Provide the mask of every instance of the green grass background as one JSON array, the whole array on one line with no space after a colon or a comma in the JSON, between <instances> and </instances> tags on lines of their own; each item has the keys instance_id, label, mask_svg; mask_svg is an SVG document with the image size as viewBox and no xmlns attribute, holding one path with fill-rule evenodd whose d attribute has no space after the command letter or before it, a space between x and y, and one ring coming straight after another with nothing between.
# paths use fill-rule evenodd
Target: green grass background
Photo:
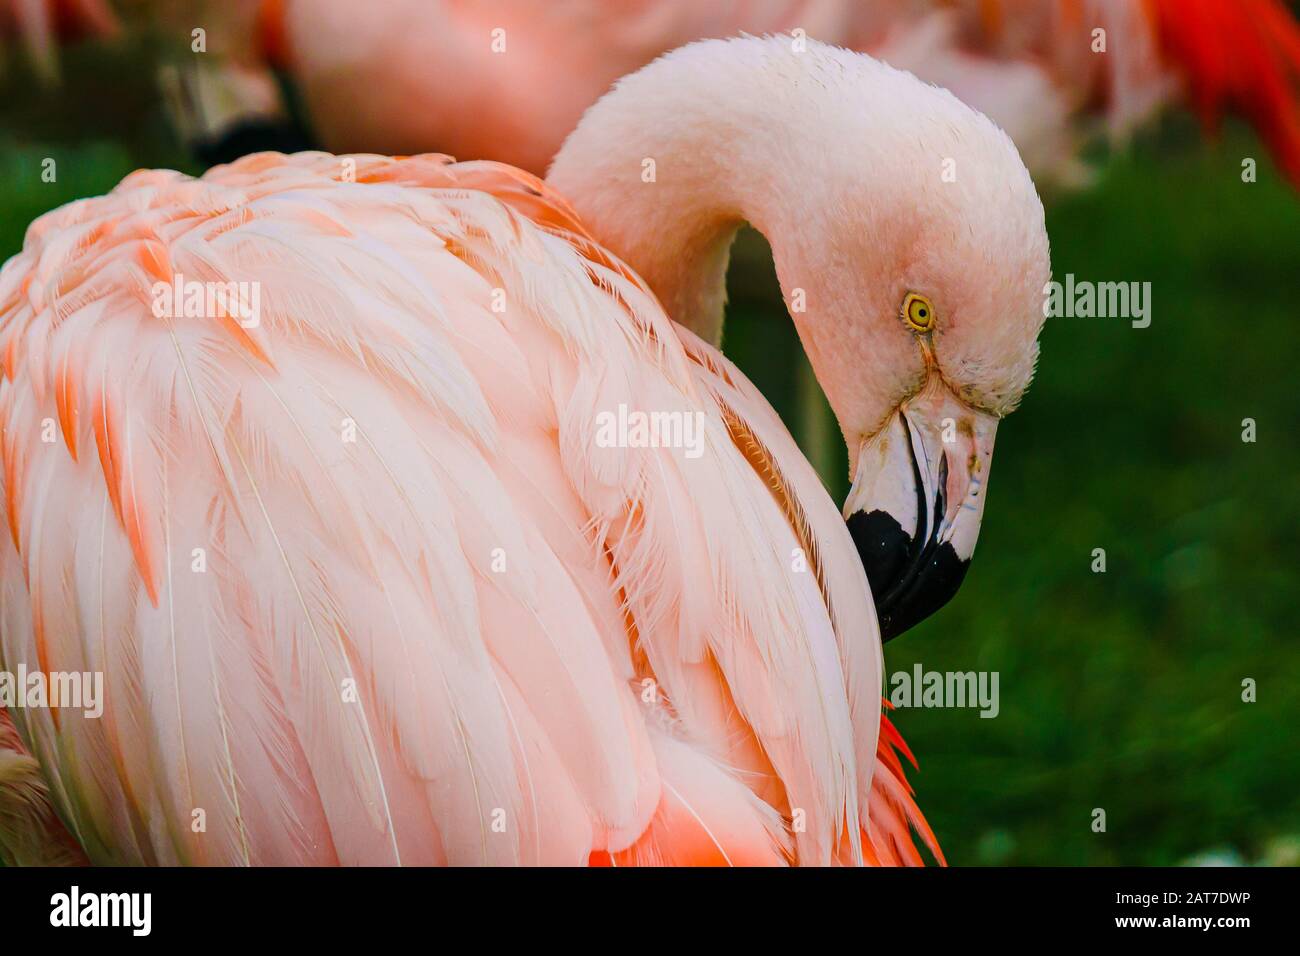
<instances>
[{"instance_id":1,"label":"green grass background","mask_svg":"<svg viewBox=\"0 0 1300 956\"><path fill-rule=\"evenodd\" d=\"M922 763L912 782L951 862L967 864L1163 864L1203 861L1289 863L1300 862L1300 654L1296 654L1299 450L1296 361L1300 315L1300 197L1280 181L1251 134L1231 127L1216 147L1205 148L1189 122L1171 121L1100 164L1096 187L1052 202L1048 218L1055 274L1097 281L1148 280L1153 286L1153 324L1141 331L1118 319L1053 319L1044 330L1038 376L1022 408L1000 428L980 544L966 584L950 606L886 647L887 670L994 670L1000 673L1001 713L988 721L972 710L905 710L895 718ZM147 51L126 48L112 55L85 51L66 59L63 88L42 92L18 69L0 75L0 260L18 250L30 219L69 200L106 191L137 165L167 165L197 171L171 136L152 93ZM726 347L808 444L828 412L797 410L799 348L768 267L733 267ZM816 450L833 495L844 495L843 449ZM1242 157L1259 159L1258 183L1240 181ZM1091 573L1091 551L1106 549L1107 573ZM1242 679L1258 681L1258 702L1242 702ZM1245 417L1257 420L1257 443L1240 441ZM57 161L57 182L40 181L43 158ZM1093 808L1106 810L1106 832L1092 832Z\"/></svg>"}]
</instances>

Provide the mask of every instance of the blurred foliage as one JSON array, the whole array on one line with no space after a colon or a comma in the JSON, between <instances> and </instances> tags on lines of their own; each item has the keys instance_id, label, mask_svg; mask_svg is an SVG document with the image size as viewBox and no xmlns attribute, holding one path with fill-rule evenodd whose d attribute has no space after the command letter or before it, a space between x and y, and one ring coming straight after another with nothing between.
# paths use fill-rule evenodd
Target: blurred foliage
<instances>
[{"instance_id":1,"label":"blurred foliage","mask_svg":"<svg viewBox=\"0 0 1300 956\"><path fill-rule=\"evenodd\" d=\"M967 864L1164 864L1180 862L1296 862L1300 857L1300 658L1292 644L1300 611L1296 423L1300 416L1294 369L1300 283L1300 198L1278 182L1258 143L1237 128L1207 151L1189 122L1172 121L1106 163L1094 190L1059 199L1048 212L1055 274L1099 281L1151 281L1153 325L1140 331L1119 319L1053 319L1043 332L1040 372L1023 406L1000 430L981 542L966 584L951 605L886 648L887 670L995 670L1000 673L1001 713L988 721L972 710L900 710L895 720L922 762L912 781L951 862ZM137 165L195 169L169 131L151 86L151 50L121 45L112 52L78 49L65 56L63 86L42 91L18 68L0 74L0 259L20 248L25 227L38 214L69 200L106 191ZM846 489L844 453L827 411L799 407L801 353L761 244L751 233L737 251L725 345L800 436L838 499ZM1239 163L1245 154L1260 158L1259 182L1242 184ZM1258 443L1242 444L1241 421L1258 421ZM1258 703L1241 702L1241 681L1258 681ZM1091 573L1091 551L1106 548L1107 573ZM41 159L57 160L57 182L41 182ZM1092 810L1107 811L1107 833L1091 832Z\"/></svg>"}]
</instances>

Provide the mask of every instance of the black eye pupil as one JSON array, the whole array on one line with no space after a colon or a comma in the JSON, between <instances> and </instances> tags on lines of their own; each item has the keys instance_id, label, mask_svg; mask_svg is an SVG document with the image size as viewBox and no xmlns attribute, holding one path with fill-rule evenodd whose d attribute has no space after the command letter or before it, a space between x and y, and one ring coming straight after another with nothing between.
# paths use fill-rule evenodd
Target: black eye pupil
<instances>
[{"instance_id":1,"label":"black eye pupil","mask_svg":"<svg viewBox=\"0 0 1300 956\"><path fill-rule=\"evenodd\" d=\"M917 311L920 318L926 318L926 311L923 307Z\"/></svg>"}]
</instances>

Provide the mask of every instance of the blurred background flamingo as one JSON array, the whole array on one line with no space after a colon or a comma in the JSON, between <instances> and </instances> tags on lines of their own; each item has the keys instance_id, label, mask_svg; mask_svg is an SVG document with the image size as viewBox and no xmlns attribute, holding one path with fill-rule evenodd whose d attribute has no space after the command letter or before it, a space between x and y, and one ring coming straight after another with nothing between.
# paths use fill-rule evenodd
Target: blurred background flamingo
<instances>
[{"instance_id":1,"label":"blurred background flamingo","mask_svg":"<svg viewBox=\"0 0 1300 956\"><path fill-rule=\"evenodd\" d=\"M233 159L243 141L221 142L242 124L287 118L271 70L290 79L312 139L329 150L404 154L436 150L467 159L496 159L540 174L581 115L612 83L665 51L695 39L797 30L824 42L863 50L946 88L999 123L1013 138L1039 184L1080 185L1088 179L1079 153L1099 133L1117 144L1164 106L1179 103L1195 110L1210 131L1225 111L1237 111L1255 124L1287 178L1300 185L1300 30L1283 0L821 0L747 0L705 5L685 0L520 0L487 4L468 0L388 0L361 11L353 0L188 0L174 3L124 0L116 6L131 29L153 33L181 55L177 113L187 133L216 156ZM0 31L20 36L43 78L53 74L58 41L113 37L121 27L109 0L1 0ZM204 28L204 57L188 56L198 27Z\"/></svg>"},{"instance_id":2,"label":"blurred background flamingo","mask_svg":"<svg viewBox=\"0 0 1300 956\"><path fill-rule=\"evenodd\" d=\"M542 175L563 138L611 83L669 49L699 38L800 30L818 40L865 51L950 90L1008 130L1039 183L1080 184L1087 178L1078 153L1099 132L1117 144L1161 108L1176 102L1195 109L1210 130L1224 110L1240 111L1257 127L1290 180L1300 184L1300 122L1295 91L1300 80L1300 30L1282 0L883 0L749 0L705 5L684 0L522 0L486 4L463 0L391 0L360 13L352 0L248 0L214 4L168 5L160 21L185 38L195 24L206 24L216 52L249 71L259 60L290 76L314 136L326 149L407 153L436 149L461 157L499 159Z\"/></svg>"}]
</instances>

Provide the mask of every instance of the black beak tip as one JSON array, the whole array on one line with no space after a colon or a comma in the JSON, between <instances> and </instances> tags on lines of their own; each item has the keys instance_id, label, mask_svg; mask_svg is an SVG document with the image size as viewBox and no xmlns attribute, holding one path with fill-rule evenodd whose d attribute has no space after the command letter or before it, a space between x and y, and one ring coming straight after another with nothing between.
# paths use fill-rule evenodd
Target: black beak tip
<instances>
[{"instance_id":1,"label":"black beak tip","mask_svg":"<svg viewBox=\"0 0 1300 956\"><path fill-rule=\"evenodd\" d=\"M924 543L913 539L903 531L897 520L886 512L877 510L867 513L859 512L850 516L847 523L867 575L876 607L882 639L887 641L910 628L943 607L958 591L969 565L969 560L960 559L950 543L922 549Z\"/></svg>"}]
</instances>

